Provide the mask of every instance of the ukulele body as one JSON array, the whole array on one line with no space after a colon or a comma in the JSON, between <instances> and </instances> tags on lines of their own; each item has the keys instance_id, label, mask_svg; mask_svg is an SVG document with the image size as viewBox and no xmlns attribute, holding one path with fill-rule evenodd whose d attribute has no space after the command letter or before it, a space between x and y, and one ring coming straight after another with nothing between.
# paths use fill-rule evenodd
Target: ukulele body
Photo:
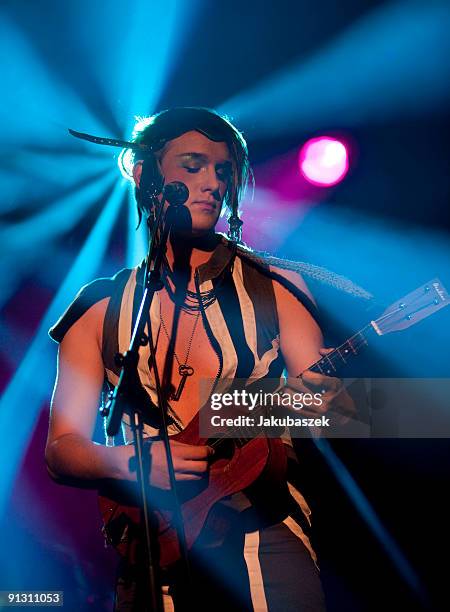
<instances>
[{"instance_id":1,"label":"ukulele body","mask_svg":"<svg viewBox=\"0 0 450 612\"><path fill-rule=\"evenodd\" d=\"M214 454L207 476L202 480L176 484L180 503L188 551L192 547L199 536L212 507L223 498L246 489L256 482L264 488L264 492L269 496L286 477L287 459L283 442L278 438L267 438L262 435L241 443L237 440L229 438L223 445L224 449ZM136 563L141 535L141 510L128 494L118 489L112 495L100 493L99 504L104 524L103 531L108 541L131 563ZM158 534L160 567L167 568L180 558L180 552L176 527L173 522L172 494L151 487L149 503L154 527ZM171 440L193 445L207 445L208 440L199 437L198 413L183 431L171 436Z\"/></svg>"}]
</instances>

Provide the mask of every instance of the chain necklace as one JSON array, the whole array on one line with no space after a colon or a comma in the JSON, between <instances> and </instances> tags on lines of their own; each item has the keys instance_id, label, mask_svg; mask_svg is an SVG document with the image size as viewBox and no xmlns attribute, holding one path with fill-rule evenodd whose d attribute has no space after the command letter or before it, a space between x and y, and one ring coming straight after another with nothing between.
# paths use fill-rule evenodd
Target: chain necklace
<instances>
[{"instance_id":1,"label":"chain necklace","mask_svg":"<svg viewBox=\"0 0 450 612\"><path fill-rule=\"evenodd\" d=\"M163 319L162 314L161 301L160 303L160 317L161 325L167 338L169 345L178 365L178 372L181 377L177 390L170 393L170 399L174 401L179 401L182 392L186 383L187 378L194 374L194 368L187 364L189 357L193 339L200 316L200 309L197 312L188 344L186 355L184 362L184 364L181 363L175 351L175 342L170 337Z\"/></svg>"},{"instance_id":2,"label":"chain necklace","mask_svg":"<svg viewBox=\"0 0 450 612\"><path fill-rule=\"evenodd\" d=\"M213 287L212 289L205 291L192 291L188 289L184 289L182 298L178 297L172 287L170 281L172 281L170 270L165 269L163 272L163 277L162 279L167 293L172 302L176 304L184 311L190 314L195 312L200 313L202 309L206 309L217 300L217 288Z\"/></svg>"},{"instance_id":3,"label":"chain necklace","mask_svg":"<svg viewBox=\"0 0 450 612\"><path fill-rule=\"evenodd\" d=\"M204 292L200 292L200 300L197 293L186 289L183 300L177 299L168 282L165 287L170 299L184 311L190 314L195 312L200 313L202 309L206 309L216 301L217 297L215 288Z\"/></svg>"}]
</instances>

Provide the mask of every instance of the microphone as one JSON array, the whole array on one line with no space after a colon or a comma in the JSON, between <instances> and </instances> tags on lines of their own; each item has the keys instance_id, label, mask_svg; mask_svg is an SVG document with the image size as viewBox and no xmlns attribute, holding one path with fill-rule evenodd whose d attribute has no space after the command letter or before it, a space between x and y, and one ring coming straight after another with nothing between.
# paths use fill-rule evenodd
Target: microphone
<instances>
[{"instance_id":1,"label":"microphone","mask_svg":"<svg viewBox=\"0 0 450 612\"><path fill-rule=\"evenodd\" d=\"M175 181L165 185L163 192L163 197L169 204L166 214L166 221L168 221L173 232L177 234L189 234L192 230L192 219L189 209L182 205L189 199L189 189L183 182Z\"/></svg>"},{"instance_id":2,"label":"microphone","mask_svg":"<svg viewBox=\"0 0 450 612\"><path fill-rule=\"evenodd\" d=\"M183 182L175 181L170 183L166 184L163 190L163 197L170 205L179 206L184 204L188 200L189 196L189 189Z\"/></svg>"}]
</instances>

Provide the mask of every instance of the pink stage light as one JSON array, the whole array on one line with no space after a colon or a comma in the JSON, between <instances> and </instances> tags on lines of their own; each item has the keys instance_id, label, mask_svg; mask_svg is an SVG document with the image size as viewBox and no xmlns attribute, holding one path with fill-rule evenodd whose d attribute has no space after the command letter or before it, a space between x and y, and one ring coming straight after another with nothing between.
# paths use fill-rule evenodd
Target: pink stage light
<instances>
[{"instance_id":1,"label":"pink stage light","mask_svg":"<svg viewBox=\"0 0 450 612\"><path fill-rule=\"evenodd\" d=\"M335 138L327 137L317 137L306 142L301 149L299 156L299 163L300 171L307 181L315 185L328 187L336 184L342 180L348 171L349 166L347 149L344 144Z\"/></svg>"}]
</instances>

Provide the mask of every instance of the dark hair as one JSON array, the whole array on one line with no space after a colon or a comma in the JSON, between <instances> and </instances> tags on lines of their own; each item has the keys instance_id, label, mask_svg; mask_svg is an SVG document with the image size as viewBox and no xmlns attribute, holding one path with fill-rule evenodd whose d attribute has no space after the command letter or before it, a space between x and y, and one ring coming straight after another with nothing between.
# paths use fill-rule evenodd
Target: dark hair
<instances>
[{"instance_id":1,"label":"dark hair","mask_svg":"<svg viewBox=\"0 0 450 612\"><path fill-rule=\"evenodd\" d=\"M135 143L150 145L156 160L166 144L170 141L189 131L197 131L214 141L227 143L232 160L232 178L224 197L224 203L230 211L229 220L231 231L234 226L240 229L242 223L239 219L238 214L239 203L243 197L249 177L253 177L249 163L247 145L242 135L233 125L228 118L211 109L200 107L177 107L162 111L147 118L139 118L134 130L132 139ZM130 153L127 160L131 166L140 160L145 159L146 154L136 149ZM144 207L139 196L139 189L135 190L140 220ZM125 162L125 156L121 155L121 165L123 172L130 176L131 170Z\"/></svg>"}]
</instances>

